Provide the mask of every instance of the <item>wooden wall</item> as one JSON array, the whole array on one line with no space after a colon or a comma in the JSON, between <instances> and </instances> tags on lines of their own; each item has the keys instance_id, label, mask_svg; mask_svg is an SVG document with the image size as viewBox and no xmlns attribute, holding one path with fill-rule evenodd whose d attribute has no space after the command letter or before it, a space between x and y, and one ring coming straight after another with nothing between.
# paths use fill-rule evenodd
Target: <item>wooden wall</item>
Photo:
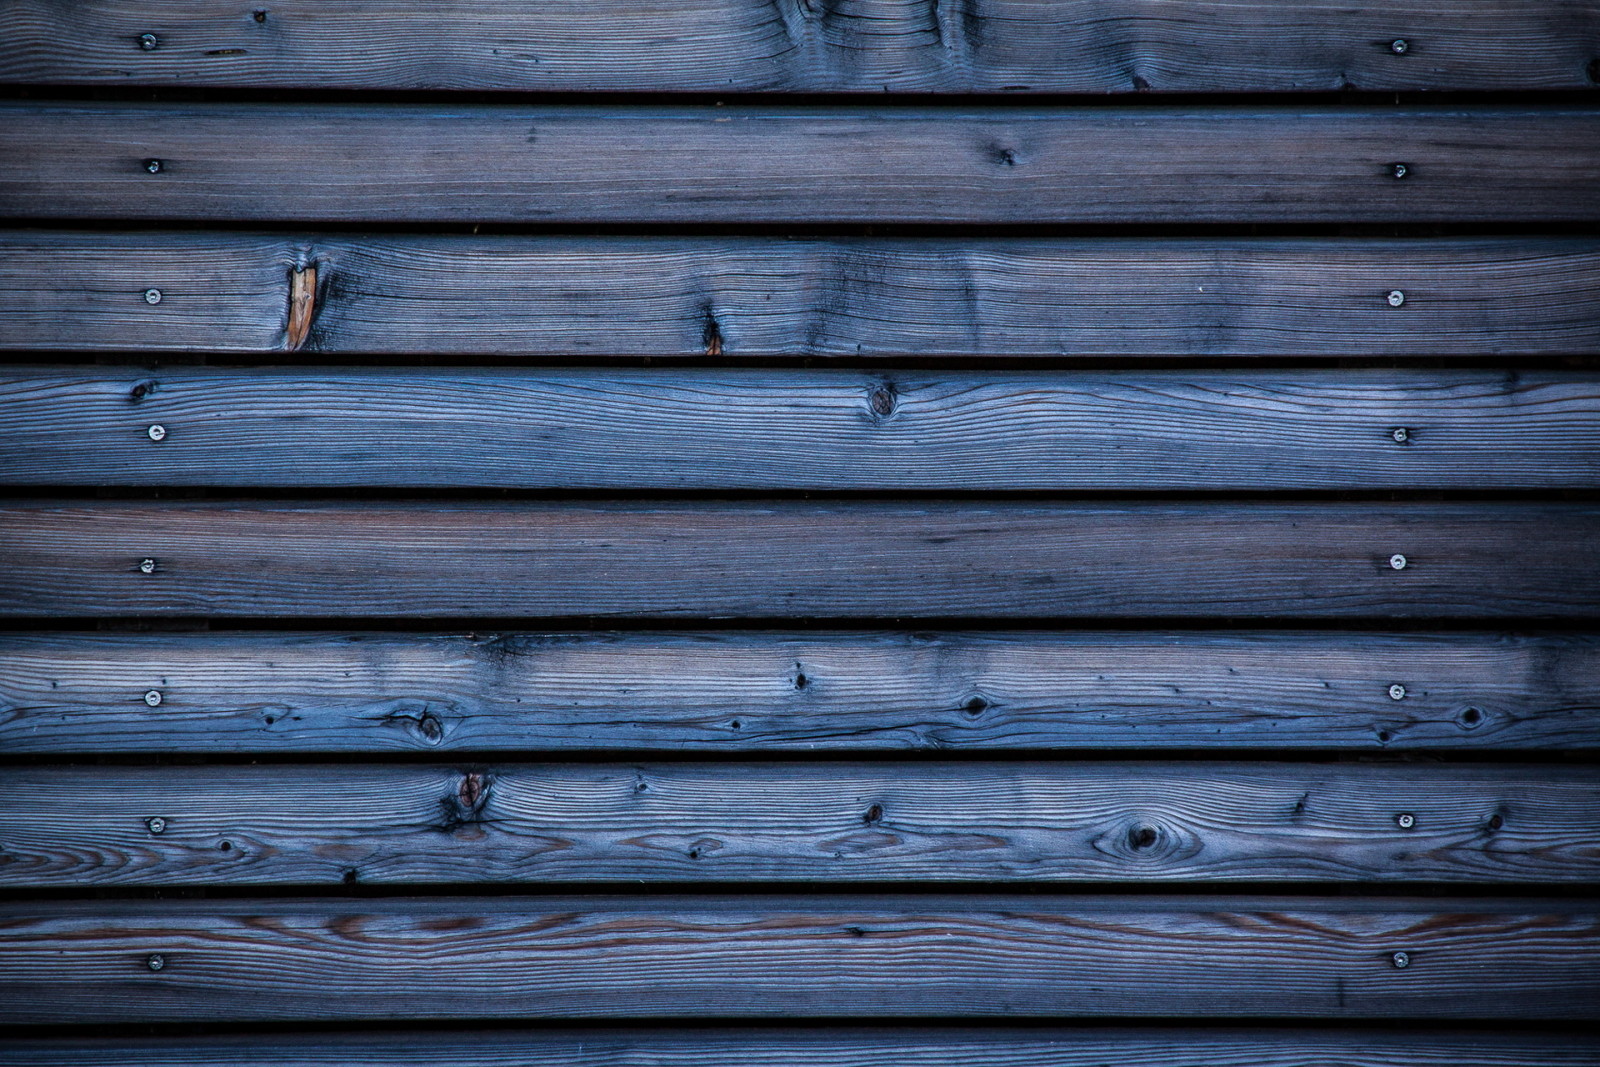
<instances>
[{"instance_id":1,"label":"wooden wall","mask_svg":"<svg viewBox=\"0 0 1600 1067\"><path fill-rule=\"evenodd\" d=\"M1592 0L694 0L251 0L7 0L0 8L0 1001L4 1064L326 1067L1600 1067L1600 904L1600 4Z\"/></svg>"}]
</instances>

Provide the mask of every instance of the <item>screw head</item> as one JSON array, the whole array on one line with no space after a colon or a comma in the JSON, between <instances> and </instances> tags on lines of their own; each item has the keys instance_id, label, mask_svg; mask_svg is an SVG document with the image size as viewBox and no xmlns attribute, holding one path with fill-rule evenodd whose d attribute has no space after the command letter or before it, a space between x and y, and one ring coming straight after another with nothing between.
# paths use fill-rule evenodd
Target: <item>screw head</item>
<instances>
[{"instance_id":1,"label":"screw head","mask_svg":"<svg viewBox=\"0 0 1600 1067\"><path fill-rule=\"evenodd\" d=\"M146 692L143 697L144 701L147 705L152 707L159 706L163 700L163 696L160 691L152 689Z\"/></svg>"},{"instance_id":2,"label":"screw head","mask_svg":"<svg viewBox=\"0 0 1600 1067\"><path fill-rule=\"evenodd\" d=\"M1390 436L1395 443L1402 444L1408 443L1410 439L1410 432L1407 428L1401 427L1392 430Z\"/></svg>"},{"instance_id":3,"label":"screw head","mask_svg":"<svg viewBox=\"0 0 1600 1067\"><path fill-rule=\"evenodd\" d=\"M163 955L157 953L148 955L146 960L146 964L149 970L153 972L161 971L165 967L166 963Z\"/></svg>"},{"instance_id":4,"label":"screw head","mask_svg":"<svg viewBox=\"0 0 1600 1067\"><path fill-rule=\"evenodd\" d=\"M164 426L159 424L153 424L148 427L147 433L150 439L154 442L160 442L167 436L167 432Z\"/></svg>"},{"instance_id":5,"label":"screw head","mask_svg":"<svg viewBox=\"0 0 1600 1067\"><path fill-rule=\"evenodd\" d=\"M159 44L159 39L154 33L144 33L138 37L139 46L142 50L149 51L155 50Z\"/></svg>"},{"instance_id":6,"label":"screw head","mask_svg":"<svg viewBox=\"0 0 1600 1067\"><path fill-rule=\"evenodd\" d=\"M1403 969L1409 966L1410 962L1409 952L1401 951L1397 951L1392 954L1391 959L1394 967L1398 969Z\"/></svg>"},{"instance_id":7,"label":"screw head","mask_svg":"<svg viewBox=\"0 0 1600 1067\"><path fill-rule=\"evenodd\" d=\"M1390 45L1390 49L1394 54L1399 55L1406 54L1409 50L1409 42L1404 38L1393 40Z\"/></svg>"},{"instance_id":8,"label":"screw head","mask_svg":"<svg viewBox=\"0 0 1600 1067\"><path fill-rule=\"evenodd\" d=\"M146 820L146 826L150 833L155 834L159 834L163 833L166 827L166 822L164 818L160 817L152 817Z\"/></svg>"},{"instance_id":9,"label":"screw head","mask_svg":"<svg viewBox=\"0 0 1600 1067\"><path fill-rule=\"evenodd\" d=\"M1397 571L1406 569L1408 565L1407 557L1402 554L1396 553L1389 558L1389 564L1391 568Z\"/></svg>"},{"instance_id":10,"label":"screw head","mask_svg":"<svg viewBox=\"0 0 1600 1067\"><path fill-rule=\"evenodd\" d=\"M1404 179L1409 175L1410 171L1409 164L1401 162L1397 162L1391 165L1391 173L1393 178L1397 180Z\"/></svg>"},{"instance_id":11,"label":"screw head","mask_svg":"<svg viewBox=\"0 0 1600 1067\"><path fill-rule=\"evenodd\" d=\"M1407 830L1414 828L1416 821L1414 814L1410 813L1401 813L1396 815L1395 820L1397 826L1402 829Z\"/></svg>"},{"instance_id":12,"label":"screw head","mask_svg":"<svg viewBox=\"0 0 1600 1067\"><path fill-rule=\"evenodd\" d=\"M139 567L140 572L144 574L151 574L155 571L157 564L156 560L152 558L145 558L140 562Z\"/></svg>"},{"instance_id":13,"label":"screw head","mask_svg":"<svg viewBox=\"0 0 1600 1067\"><path fill-rule=\"evenodd\" d=\"M148 173L155 174L160 173L164 168L163 160L152 158L145 161L144 168Z\"/></svg>"},{"instance_id":14,"label":"screw head","mask_svg":"<svg viewBox=\"0 0 1600 1067\"><path fill-rule=\"evenodd\" d=\"M1404 292L1396 289L1388 292L1386 298L1389 306L1398 308L1404 305L1406 298Z\"/></svg>"},{"instance_id":15,"label":"screw head","mask_svg":"<svg viewBox=\"0 0 1600 1067\"><path fill-rule=\"evenodd\" d=\"M156 305L160 303L162 299L162 294L160 290L155 288L148 288L143 293L143 298L148 305Z\"/></svg>"},{"instance_id":16,"label":"screw head","mask_svg":"<svg viewBox=\"0 0 1600 1067\"><path fill-rule=\"evenodd\" d=\"M1407 694L1406 688L1403 684L1395 683L1388 686L1388 694L1391 700L1398 701L1403 700Z\"/></svg>"}]
</instances>

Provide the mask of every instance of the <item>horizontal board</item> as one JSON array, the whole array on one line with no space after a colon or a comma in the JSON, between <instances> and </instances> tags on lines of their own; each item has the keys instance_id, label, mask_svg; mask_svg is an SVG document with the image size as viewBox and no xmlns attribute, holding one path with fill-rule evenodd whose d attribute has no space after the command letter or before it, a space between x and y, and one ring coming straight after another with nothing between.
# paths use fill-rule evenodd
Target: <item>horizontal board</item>
<instances>
[{"instance_id":1,"label":"horizontal board","mask_svg":"<svg viewBox=\"0 0 1600 1067\"><path fill-rule=\"evenodd\" d=\"M1588 108L1337 109L1089 108L638 107L41 103L0 103L0 203L15 218L432 223L1256 223L1594 220L1600 216L1600 110Z\"/></svg>"},{"instance_id":2,"label":"horizontal board","mask_svg":"<svg viewBox=\"0 0 1600 1067\"><path fill-rule=\"evenodd\" d=\"M203 233L0 232L0 292L8 314L0 346L11 349L302 351L571 357L591 355L700 356L1260 356L1565 355L1600 351L1600 242L1593 238L1337 239L816 240L423 236L326 237ZM297 269L303 284L316 271L306 326L290 336Z\"/></svg>"},{"instance_id":3,"label":"horizontal board","mask_svg":"<svg viewBox=\"0 0 1600 1067\"><path fill-rule=\"evenodd\" d=\"M1357 1067L1598 1067L1600 1046L1575 1034L1439 1029L1409 1026L1404 1029L1224 1028L1070 1026L1062 1027L840 1027L799 1029L786 1027L652 1029L638 1027L528 1031L394 1031L346 1034L88 1038L10 1040L4 1053L10 1067L211 1067L459 1067L613 1067L620 1063L659 1067L884 1067L1104 1067L1111 1062L1124 1067Z\"/></svg>"},{"instance_id":4,"label":"horizontal board","mask_svg":"<svg viewBox=\"0 0 1600 1067\"><path fill-rule=\"evenodd\" d=\"M1327 0L1215 4L1178 0L1154 7L1127 0L1082 9L1036 0L987 0L977 3L858 0L844 4L719 0L686 6L623 0L552 3L517 0L469 9L399 0L363 3L359 11L309 0L278 0L265 9L221 9L203 0L168 0L156 5L110 0L65 5L44 0L12 0L0 14L0 82L21 83L546 91L789 91L1074 93L1585 88L1593 83L1586 67L1600 47L1600 24L1591 8L1517 0L1486 5L1468 0L1355 5Z\"/></svg>"},{"instance_id":5,"label":"horizontal board","mask_svg":"<svg viewBox=\"0 0 1600 1067\"><path fill-rule=\"evenodd\" d=\"M1383 750L1575 749L1600 747L1600 638L1590 633L1511 635L1458 632L1431 634L1307 632L920 633L738 632L454 635L393 633L147 632L0 632L0 752L45 754L606 750L785 751L1173 748L1201 747Z\"/></svg>"},{"instance_id":6,"label":"horizontal board","mask_svg":"<svg viewBox=\"0 0 1600 1067\"><path fill-rule=\"evenodd\" d=\"M1085 617L1591 617L1600 601L1600 507L1583 504L1338 504L926 502L724 502L340 504L79 501L12 503L0 509L0 542L8 546L7 568L0 576L0 613L12 617L127 615L471 617Z\"/></svg>"},{"instance_id":7,"label":"horizontal board","mask_svg":"<svg viewBox=\"0 0 1600 1067\"><path fill-rule=\"evenodd\" d=\"M172 767L13 766L0 781L0 886L47 888L79 886L526 883L623 881L1434 882L1490 884L1600 882L1593 828L1600 823L1600 785L1591 768L1532 766L1410 766L1098 762L1088 763L782 763L615 765L364 766L360 765L186 766L176 778Z\"/></svg>"},{"instance_id":8,"label":"horizontal board","mask_svg":"<svg viewBox=\"0 0 1600 1067\"><path fill-rule=\"evenodd\" d=\"M1600 487L1600 373L1461 372L957 373L558 370L485 372L95 369L0 369L0 483L33 485L448 486L547 488L920 489L1299 489Z\"/></svg>"},{"instance_id":9,"label":"horizontal board","mask_svg":"<svg viewBox=\"0 0 1600 1067\"><path fill-rule=\"evenodd\" d=\"M7 1023L608 1017L1025 1016L1520 1019L1593 1018L1600 1014L1600 919L1592 902L1197 897L821 897L682 897L547 899L19 901L0 904L0 1019Z\"/></svg>"}]
</instances>

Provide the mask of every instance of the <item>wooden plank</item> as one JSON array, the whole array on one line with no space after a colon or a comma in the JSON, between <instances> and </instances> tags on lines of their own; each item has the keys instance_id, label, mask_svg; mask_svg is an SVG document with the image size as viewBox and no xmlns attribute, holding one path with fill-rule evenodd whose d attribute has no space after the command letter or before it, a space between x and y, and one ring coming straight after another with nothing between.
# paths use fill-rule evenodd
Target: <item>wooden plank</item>
<instances>
[{"instance_id":1,"label":"wooden plank","mask_svg":"<svg viewBox=\"0 0 1600 1067\"><path fill-rule=\"evenodd\" d=\"M1600 601L1600 508L1585 504L1338 504L929 502L921 503L835 502L379 503L28 501L0 507L0 542L8 545L8 566L0 577L0 611L9 617L106 616L661 617L1070 617L1099 618L1198 617L1589 618Z\"/></svg>"},{"instance_id":2,"label":"wooden plank","mask_svg":"<svg viewBox=\"0 0 1600 1067\"><path fill-rule=\"evenodd\" d=\"M0 483L46 485L366 486L462 486L531 488L934 489L1303 489L1600 487L1600 374L1439 371L1042 373L917 373L709 371L351 371L143 369L0 369ZM1262 464L1263 442L1271 442L1272 463Z\"/></svg>"},{"instance_id":3,"label":"wooden plank","mask_svg":"<svg viewBox=\"0 0 1600 1067\"><path fill-rule=\"evenodd\" d=\"M224 10L202 0L168 0L156 5L104 0L65 5L44 0L12 0L0 13L0 82L21 83L543 91L730 92L769 91L1076 93L1382 90L1480 90L1580 89L1594 84L1587 66L1600 47L1600 21L1592 7L1513 0L1487 5L1466 0L1356 5L1326 0L1213 4L1184 0L1154 6L1123 0L1086 10L1035 0L986 0L982 5L874 0L835 5L719 0L687 6L624 0L548 3L525 0L470 7L383 0L352 9L308 0L277 0L266 8Z\"/></svg>"},{"instance_id":4,"label":"wooden plank","mask_svg":"<svg viewBox=\"0 0 1600 1067\"><path fill-rule=\"evenodd\" d=\"M304 351L532 357L609 355L762 357L827 356L1262 356L1567 355L1600 351L1600 241L1590 238L1367 239L773 240L753 238L339 237L197 233L0 232L0 294L7 312L0 347L22 349L281 351L290 347L288 323L296 267L316 267L315 296ZM162 298L152 306L142 295L153 287Z\"/></svg>"},{"instance_id":5,"label":"wooden plank","mask_svg":"<svg viewBox=\"0 0 1600 1067\"><path fill-rule=\"evenodd\" d=\"M519 883L626 881L1316 882L1579 883L1600 881L1592 828L1600 822L1600 785L1590 768L1513 765L1410 766L1097 762L1087 763L714 763L425 766L317 765L142 767L21 766L8 769L0 786L0 884L9 887Z\"/></svg>"},{"instance_id":6,"label":"wooden plank","mask_svg":"<svg viewBox=\"0 0 1600 1067\"><path fill-rule=\"evenodd\" d=\"M13 1040L6 1045L6 1063L17 1067L233 1067L458 1067L612 1067L620 1063L673 1067L880 1067L887 1062L902 1067L1145 1067L1422 1067L1600 1067L1600 1046L1571 1033L1408 1027L1402 1029L1142 1026L1137 1029L1105 1026L956 1028L948 1027L829 1026L825 1028L765 1027L664 1029L639 1026L528 1031L414 1031L288 1035L270 1034Z\"/></svg>"},{"instance_id":7,"label":"wooden plank","mask_svg":"<svg viewBox=\"0 0 1600 1067\"><path fill-rule=\"evenodd\" d=\"M499 752L565 750L771 751L1174 749L1201 747L1381 750L1582 749L1600 747L1600 637L1589 632L1551 634L1314 632L1023 632L955 633L717 632L457 635L396 633L144 632L0 632L0 752L18 754Z\"/></svg>"},{"instance_id":8,"label":"wooden plank","mask_svg":"<svg viewBox=\"0 0 1600 1067\"><path fill-rule=\"evenodd\" d=\"M412 1019L886 1016L1028 1016L1479 1019L1591 1019L1600 1013L1600 920L1592 902L1568 900L1424 900L1226 897L1020 897L820 896L489 899L18 901L0 904L0 1019L8 1023Z\"/></svg>"},{"instance_id":9,"label":"wooden plank","mask_svg":"<svg viewBox=\"0 0 1600 1067\"><path fill-rule=\"evenodd\" d=\"M0 104L0 198L13 218L418 223L974 223L1383 223L1594 220L1600 217L1600 110L1589 108L1093 108L675 107L38 103Z\"/></svg>"}]
</instances>

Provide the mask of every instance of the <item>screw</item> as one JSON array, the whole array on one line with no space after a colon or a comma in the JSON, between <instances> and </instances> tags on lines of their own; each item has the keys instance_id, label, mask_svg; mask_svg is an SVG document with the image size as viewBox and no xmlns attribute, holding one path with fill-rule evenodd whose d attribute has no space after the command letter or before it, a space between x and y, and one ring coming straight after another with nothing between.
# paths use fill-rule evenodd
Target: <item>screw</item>
<instances>
[{"instance_id":1,"label":"screw","mask_svg":"<svg viewBox=\"0 0 1600 1067\"><path fill-rule=\"evenodd\" d=\"M1387 297L1387 301L1390 306L1398 308L1404 305L1406 298L1404 292L1396 289L1388 292Z\"/></svg>"},{"instance_id":2,"label":"screw","mask_svg":"<svg viewBox=\"0 0 1600 1067\"><path fill-rule=\"evenodd\" d=\"M155 834L159 834L163 833L167 823L163 817L153 817L146 820L146 826L150 833Z\"/></svg>"},{"instance_id":3,"label":"screw","mask_svg":"<svg viewBox=\"0 0 1600 1067\"><path fill-rule=\"evenodd\" d=\"M162 693L153 689L146 692L143 697L144 701L147 705L152 707L159 706L163 700Z\"/></svg>"},{"instance_id":4,"label":"screw","mask_svg":"<svg viewBox=\"0 0 1600 1067\"><path fill-rule=\"evenodd\" d=\"M1392 41L1390 45L1390 49L1394 54L1399 55L1406 54L1409 50L1409 42L1404 38Z\"/></svg>"},{"instance_id":5,"label":"screw","mask_svg":"<svg viewBox=\"0 0 1600 1067\"><path fill-rule=\"evenodd\" d=\"M1403 700L1407 694L1406 688L1403 684L1395 683L1388 686L1388 694L1391 699L1395 701Z\"/></svg>"},{"instance_id":6,"label":"screw","mask_svg":"<svg viewBox=\"0 0 1600 1067\"><path fill-rule=\"evenodd\" d=\"M164 168L163 162L159 159L152 158L147 160L144 164L144 169L148 172L152 174L160 173Z\"/></svg>"},{"instance_id":7,"label":"screw","mask_svg":"<svg viewBox=\"0 0 1600 1067\"><path fill-rule=\"evenodd\" d=\"M1393 429L1390 436L1395 443L1402 444L1408 443L1410 439L1410 431L1406 428L1401 427Z\"/></svg>"},{"instance_id":8,"label":"screw","mask_svg":"<svg viewBox=\"0 0 1600 1067\"><path fill-rule=\"evenodd\" d=\"M147 957L146 964L149 970L153 972L161 971L167 963L161 954L151 954Z\"/></svg>"},{"instance_id":9,"label":"screw","mask_svg":"<svg viewBox=\"0 0 1600 1067\"><path fill-rule=\"evenodd\" d=\"M162 294L160 290L155 288L149 288L143 292L143 298L147 304L156 305L160 303L162 299Z\"/></svg>"},{"instance_id":10,"label":"screw","mask_svg":"<svg viewBox=\"0 0 1600 1067\"><path fill-rule=\"evenodd\" d=\"M155 571L157 564L156 560L152 558L145 558L140 562L139 567L140 572L146 574L151 574Z\"/></svg>"},{"instance_id":11,"label":"screw","mask_svg":"<svg viewBox=\"0 0 1600 1067\"><path fill-rule=\"evenodd\" d=\"M1393 178L1398 180L1406 178L1410 172L1408 163L1398 162L1391 165L1391 173Z\"/></svg>"},{"instance_id":12,"label":"screw","mask_svg":"<svg viewBox=\"0 0 1600 1067\"><path fill-rule=\"evenodd\" d=\"M1409 954L1404 951L1398 951L1393 953L1391 958L1394 966L1399 969L1403 969L1409 966L1410 960Z\"/></svg>"},{"instance_id":13,"label":"screw","mask_svg":"<svg viewBox=\"0 0 1600 1067\"><path fill-rule=\"evenodd\" d=\"M146 33L139 36L138 42L141 49L147 51L153 51L159 46L159 38L154 33Z\"/></svg>"},{"instance_id":14,"label":"screw","mask_svg":"<svg viewBox=\"0 0 1600 1067\"><path fill-rule=\"evenodd\" d=\"M1400 813L1395 817L1395 821L1398 827L1405 830L1411 829L1415 826L1416 820L1415 816L1410 813Z\"/></svg>"},{"instance_id":15,"label":"screw","mask_svg":"<svg viewBox=\"0 0 1600 1067\"><path fill-rule=\"evenodd\" d=\"M1406 569L1408 565L1407 557L1402 554L1395 553L1389 559L1389 564L1391 568L1397 571Z\"/></svg>"},{"instance_id":16,"label":"screw","mask_svg":"<svg viewBox=\"0 0 1600 1067\"><path fill-rule=\"evenodd\" d=\"M147 431L149 438L154 442L160 442L166 437L167 432L164 426L159 424L152 424Z\"/></svg>"}]
</instances>

